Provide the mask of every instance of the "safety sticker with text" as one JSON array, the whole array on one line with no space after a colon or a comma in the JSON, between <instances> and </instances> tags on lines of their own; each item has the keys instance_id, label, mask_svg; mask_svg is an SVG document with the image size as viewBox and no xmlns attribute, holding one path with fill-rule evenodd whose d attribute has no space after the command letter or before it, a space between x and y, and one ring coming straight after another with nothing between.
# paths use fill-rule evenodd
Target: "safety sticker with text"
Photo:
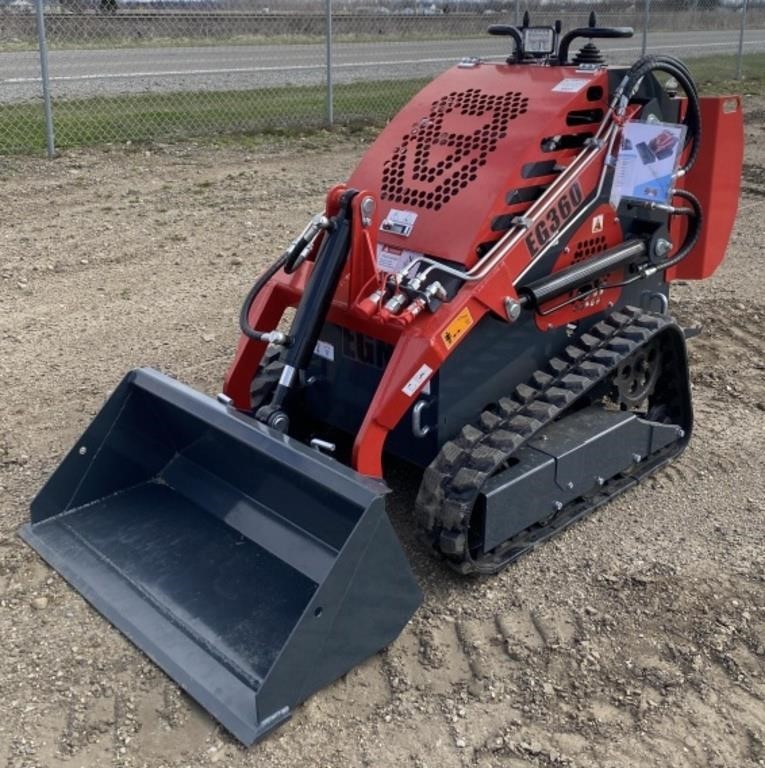
<instances>
[{"instance_id":1,"label":"safety sticker with text","mask_svg":"<svg viewBox=\"0 0 765 768\"><path fill-rule=\"evenodd\" d=\"M384 244L378 244L376 258L378 269L386 273L396 273L400 271L415 259L421 257L423 254L413 251L398 248Z\"/></svg>"},{"instance_id":2,"label":"safety sticker with text","mask_svg":"<svg viewBox=\"0 0 765 768\"><path fill-rule=\"evenodd\" d=\"M471 314L469 308L465 307L449 324L445 330L441 334L442 339L447 349L450 349L473 324L473 319Z\"/></svg>"},{"instance_id":3,"label":"safety sticker with text","mask_svg":"<svg viewBox=\"0 0 765 768\"><path fill-rule=\"evenodd\" d=\"M577 92L583 88L583 87L591 82L589 79L581 78L564 78L553 87L551 91L558 92L568 92L570 93Z\"/></svg>"},{"instance_id":4,"label":"safety sticker with text","mask_svg":"<svg viewBox=\"0 0 765 768\"><path fill-rule=\"evenodd\" d=\"M334 361L334 346L329 342L318 340L314 349L314 354L319 357L329 361Z\"/></svg>"},{"instance_id":5,"label":"safety sticker with text","mask_svg":"<svg viewBox=\"0 0 765 768\"><path fill-rule=\"evenodd\" d=\"M424 382L429 378L433 371L431 367L424 363L410 379L402 389L403 393L409 397L413 396Z\"/></svg>"},{"instance_id":6,"label":"safety sticker with text","mask_svg":"<svg viewBox=\"0 0 765 768\"><path fill-rule=\"evenodd\" d=\"M405 237L410 235L417 219L417 213L410 211L406 211L395 209L391 209L386 218L381 222L380 230Z\"/></svg>"}]
</instances>

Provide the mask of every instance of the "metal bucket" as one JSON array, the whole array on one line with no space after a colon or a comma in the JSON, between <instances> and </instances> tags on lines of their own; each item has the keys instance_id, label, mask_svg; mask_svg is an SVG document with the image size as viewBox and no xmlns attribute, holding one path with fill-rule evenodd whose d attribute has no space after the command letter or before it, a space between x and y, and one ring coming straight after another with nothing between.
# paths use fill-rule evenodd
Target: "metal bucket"
<instances>
[{"instance_id":1,"label":"metal bucket","mask_svg":"<svg viewBox=\"0 0 765 768\"><path fill-rule=\"evenodd\" d=\"M421 601L421 593L384 509L386 487L153 370L141 369L129 373L31 504L31 522L21 530L21 535L97 609L160 666L243 743L250 744L286 719L297 704L388 644L399 634Z\"/></svg>"}]
</instances>

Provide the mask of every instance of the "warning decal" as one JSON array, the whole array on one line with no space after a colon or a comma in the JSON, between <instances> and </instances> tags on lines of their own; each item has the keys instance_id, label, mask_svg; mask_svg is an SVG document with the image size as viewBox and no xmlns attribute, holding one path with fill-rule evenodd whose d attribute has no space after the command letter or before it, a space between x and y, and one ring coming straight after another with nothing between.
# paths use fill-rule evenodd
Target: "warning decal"
<instances>
[{"instance_id":1,"label":"warning decal","mask_svg":"<svg viewBox=\"0 0 765 768\"><path fill-rule=\"evenodd\" d=\"M431 367L424 363L415 373L402 389L402 392L411 398L415 393L429 377L433 371Z\"/></svg>"},{"instance_id":2,"label":"warning decal","mask_svg":"<svg viewBox=\"0 0 765 768\"><path fill-rule=\"evenodd\" d=\"M467 306L454 318L441 335L443 342L449 350L473 324L473 318Z\"/></svg>"},{"instance_id":3,"label":"warning decal","mask_svg":"<svg viewBox=\"0 0 765 768\"><path fill-rule=\"evenodd\" d=\"M553 87L551 91L558 92L565 92L572 93L577 92L587 85L591 82L589 79L579 78L564 78Z\"/></svg>"}]
</instances>

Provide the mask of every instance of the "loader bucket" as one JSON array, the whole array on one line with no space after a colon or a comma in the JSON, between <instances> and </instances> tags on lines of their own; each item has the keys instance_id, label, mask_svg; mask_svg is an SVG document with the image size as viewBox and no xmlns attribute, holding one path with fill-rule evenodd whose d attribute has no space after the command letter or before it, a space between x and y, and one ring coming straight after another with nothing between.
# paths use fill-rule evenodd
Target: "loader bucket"
<instances>
[{"instance_id":1,"label":"loader bucket","mask_svg":"<svg viewBox=\"0 0 765 768\"><path fill-rule=\"evenodd\" d=\"M421 594L384 508L385 485L362 475L153 370L141 369L128 374L32 503L31 521L20 534L94 606L240 740L249 745L283 721L300 702L394 640L421 602Z\"/></svg>"}]
</instances>

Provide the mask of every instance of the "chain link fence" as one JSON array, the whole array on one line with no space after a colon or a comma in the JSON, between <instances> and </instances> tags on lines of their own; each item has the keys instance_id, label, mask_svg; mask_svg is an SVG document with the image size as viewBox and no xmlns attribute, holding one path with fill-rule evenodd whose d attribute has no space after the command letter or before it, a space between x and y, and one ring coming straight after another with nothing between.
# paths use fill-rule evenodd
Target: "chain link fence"
<instances>
[{"instance_id":1,"label":"chain link fence","mask_svg":"<svg viewBox=\"0 0 765 768\"><path fill-rule=\"evenodd\" d=\"M465 55L500 61L508 55L508 39L485 34L491 23L520 23L527 10L534 24L550 24L560 19L565 29L586 25L589 9L596 8L599 26L634 26L636 33L633 39L606 41L603 46L611 61L630 62L644 50L671 51L683 57L712 56L711 64L742 75L743 54L765 51L765 6L735 0L654 0L604 3L583 7L571 2L557 5L546 0L478 3L443 0L339 3L327 0L325 13L310 12L281 0L279 14L257 0L0 0L0 153L53 151L75 145L132 142L319 126L333 123L382 122L390 116L426 81Z\"/></svg>"}]
</instances>

